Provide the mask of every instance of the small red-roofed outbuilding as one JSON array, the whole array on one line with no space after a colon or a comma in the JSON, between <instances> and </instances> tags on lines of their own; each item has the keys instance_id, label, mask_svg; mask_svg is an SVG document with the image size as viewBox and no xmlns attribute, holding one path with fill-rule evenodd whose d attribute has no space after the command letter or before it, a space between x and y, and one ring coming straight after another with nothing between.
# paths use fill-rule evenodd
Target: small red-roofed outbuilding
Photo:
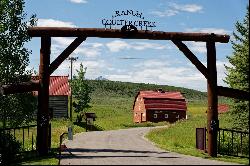
<instances>
[{"instance_id":1,"label":"small red-roofed outbuilding","mask_svg":"<svg viewBox=\"0 0 250 166\"><path fill-rule=\"evenodd\" d=\"M68 116L68 98L71 93L70 85L69 84L68 80L68 76L50 76L49 93L49 109L51 112L52 110L51 115L53 118L67 118ZM31 79L34 80L39 80L38 76L32 76ZM33 91L34 96L38 96L38 91Z\"/></svg>"}]
</instances>

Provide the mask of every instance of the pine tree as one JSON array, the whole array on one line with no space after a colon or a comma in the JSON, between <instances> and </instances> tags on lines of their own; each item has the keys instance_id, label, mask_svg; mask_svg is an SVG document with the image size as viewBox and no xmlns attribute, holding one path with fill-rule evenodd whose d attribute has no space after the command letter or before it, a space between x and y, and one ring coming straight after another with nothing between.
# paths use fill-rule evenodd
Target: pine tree
<instances>
[{"instance_id":1,"label":"pine tree","mask_svg":"<svg viewBox=\"0 0 250 166\"><path fill-rule=\"evenodd\" d=\"M231 88L243 90L249 92L249 6L247 6L247 12L245 18L244 18L242 23L238 21L236 22L235 26L236 30L233 34L235 41L231 41L233 50L233 54L229 57L230 56L227 57L229 61L232 66L231 67L227 66L225 66L227 71L227 76L225 80L224 80ZM231 121L234 128L239 129L249 130L249 101L235 100L234 100L232 105L232 109L231 114L233 120Z\"/></svg>"},{"instance_id":2,"label":"pine tree","mask_svg":"<svg viewBox=\"0 0 250 166\"><path fill-rule=\"evenodd\" d=\"M26 69L29 63L29 57L30 51L24 47L24 44L30 40L30 38L27 33L28 23L31 27L36 23L35 15L32 15L28 22L26 19L26 15L24 12L24 0L1 0L0 3L0 84L11 84L30 80L31 71L27 71ZM6 121L10 123L10 125L14 126L19 125L30 120L33 112L35 108L35 100L29 92L24 94L16 94L4 96L0 97L0 119L4 125Z\"/></svg>"}]
</instances>

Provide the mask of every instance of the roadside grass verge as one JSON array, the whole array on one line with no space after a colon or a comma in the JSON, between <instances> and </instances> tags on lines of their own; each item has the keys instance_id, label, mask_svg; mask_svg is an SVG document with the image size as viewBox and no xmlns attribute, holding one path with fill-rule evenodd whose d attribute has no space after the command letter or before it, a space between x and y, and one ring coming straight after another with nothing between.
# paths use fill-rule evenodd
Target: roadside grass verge
<instances>
[{"instance_id":1,"label":"roadside grass verge","mask_svg":"<svg viewBox=\"0 0 250 166\"><path fill-rule=\"evenodd\" d=\"M189 155L216 160L239 163L244 164L249 164L249 159L245 158L235 157L220 155L216 158L209 157L208 154L196 149L196 128L202 127L206 127L206 109L207 109L205 105L199 105L191 103L188 107L188 120L182 120L175 123L171 125L167 128L155 129L146 135L146 138L155 143L155 145L165 150L184 154ZM227 123L226 118L227 114L223 115L219 115L220 123L220 127L226 127Z\"/></svg>"},{"instance_id":2,"label":"roadside grass verge","mask_svg":"<svg viewBox=\"0 0 250 166\"><path fill-rule=\"evenodd\" d=\"M16 164L21 165L58 165L59 160L58 159L57 154L58 156L58 151L60 140L60 135L67 131L70 124L70 121L67 119L53 119L51 122L51 150L48 156L43 157L39 157L35 155L37 154L28 155L24 155L23 159L18 163ZM85 130L83 127L76 125L73 124L74 131L74 135L75 133L84 132Z\"/></svg>"}]
</instances>

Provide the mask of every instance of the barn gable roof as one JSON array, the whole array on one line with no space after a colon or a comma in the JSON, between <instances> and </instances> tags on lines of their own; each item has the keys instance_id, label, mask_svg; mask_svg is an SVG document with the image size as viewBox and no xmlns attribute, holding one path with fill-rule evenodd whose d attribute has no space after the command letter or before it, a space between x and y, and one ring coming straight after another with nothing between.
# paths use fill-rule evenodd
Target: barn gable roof
<instances>
[{"instance_id":1,"label":"barn gable roof","mask_svg":"<svg viewBox=\"0 0 250 166\"><path fill-rule=\"evenodd\" d=\"M160 99L176 99L185 100L185 99L180 92L172 92L156 91L140 91L140 94L138 94L144 98L151 99L155 98Z\"/></svg>"},{"instance_id":2,"label":"barn gable roof","mask_svg":"<svg viewBox=\"0 0 250 166\"><path fill-rule=\"evenodd\" d=\"M218 113L224 113L229 111L229 106L226 104L218 104Z\"/></svg>"},{"instance_id":3,"label":"barn gable roof","mask_svg":"<svg viewBox=\"0 0 250 166\"><path fill-rule=\"evenodd\" d=\"M49 93L50 96L67 96L71 94L71 91L68 80L68 76L50 76ZM31 79L33 80L37 80L40 78L37 76L32 76ZM38 95L38 91L33 91L33 93L36 97Z\"/></svg>"},{"instance_id":4,"label":"barn gable roof","mask_svg":"<svg viewBox=\"0 0 250 166\"><path fill-rule=\"evenodd\" d=\"M175 110L186 111L186 103L185 99L180 92L173 92L155 91L140 91L136 96L134 101L133 110L134 108L137 97L140 96L144 99L145 108L148 110Z\"/></svg>"}]
</instances>

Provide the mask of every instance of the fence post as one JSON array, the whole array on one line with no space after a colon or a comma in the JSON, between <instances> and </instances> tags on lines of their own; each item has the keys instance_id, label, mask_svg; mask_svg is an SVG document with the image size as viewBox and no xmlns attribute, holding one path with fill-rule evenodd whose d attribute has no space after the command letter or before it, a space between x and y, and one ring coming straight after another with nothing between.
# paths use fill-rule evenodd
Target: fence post
<instances>
[{"instance_id":1,"label":"fence post","mask_svg":"<svg viewBox=\"0 0 250 166\"><path fill-rule=\"evenodd\" d=\"M219 135L218 142L218 155L220 152L220 127L218 130L218 137Z\"/></svg>"},{"instance_id":2,"label":"fence post","mask_svg":"<svg viewBox=\"0 0 250 166\"><path fill-rule=\"evenodd\" d=\"M32 152L34 150L33 147L34 143L33 136L33 131L32 134Z\"/></svg>"},{"instance_id":3,"label":"fence post","mask_svg":"<svg viewBox=\"0 0 250 166\"><path fill-rule=\"evenodd\" d=\"M233 155L234 153L233 140L234 136L233 138L233 131L231 131L232 135L232 151Z\"/></svg>"},{"instance_id":4,"label":"fence post","mask_svg":"<svg viewBox=\"0 0 250 166\"><path fill-rule=\"evenodd\" d=\"M242 132L241 134L241 155L242 153Z\"/></svg>"},{"instance_id":5,"label":"fence post","mask_svg":"<svg viewBox=\"0 0 250 166\"><path fill-rule=\"evenodd\" d=\"M23 130L23 149L24 147L24 139L25 141L24 136L24 127Z\"/></svg>"},{"instance_id":6,"label":"fence post","mask_svg":"<svg viewBox=\"0 0 250 166\"><path fill-rule=\"evenodd\" d=\"M48 141L48 148L50 151L51 147L51 122L49 125L49 129L48 138L49 136Z\"/></svg>"}]
</instances>

